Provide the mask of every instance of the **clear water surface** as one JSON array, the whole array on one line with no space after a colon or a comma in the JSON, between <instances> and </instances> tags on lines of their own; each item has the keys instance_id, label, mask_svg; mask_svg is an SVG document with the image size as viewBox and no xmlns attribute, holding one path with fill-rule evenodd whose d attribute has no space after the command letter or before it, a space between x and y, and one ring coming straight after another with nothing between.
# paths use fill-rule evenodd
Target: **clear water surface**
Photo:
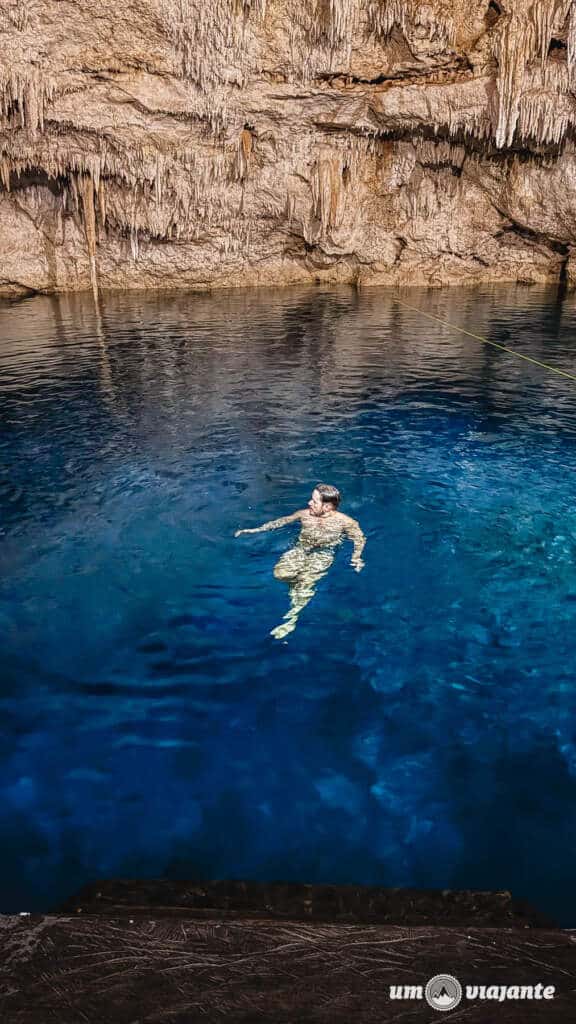
<instances>
[{"instance_id":1,"label":"clear water surface","mask_svg":"<svg viewBox=\"0 0 576 1024\"><path fill-rule=\"evenodd\" d=\"M86 882L105 877L223 878L510 890L568 926L576 926L576 732L574 715L576 583L576 383L467 338L400 306L394 293L343 289L213 295L112 295L96 314L91 297L39 298L0 307L0 635L0 911L41 910L55 906ZM548 289L505 287L479 291L409 291L404 298L442 317L569 371L576 371L576 300ZM269 636L289 606L286 585L272 577L273 564L295 539L296 528L234 539L234 531L301 508L319 480L342 488L344 511L359 519L368 538L362 574L349 568L350 546L343 547L287 642Z\"/></svg>"}]
</instances>

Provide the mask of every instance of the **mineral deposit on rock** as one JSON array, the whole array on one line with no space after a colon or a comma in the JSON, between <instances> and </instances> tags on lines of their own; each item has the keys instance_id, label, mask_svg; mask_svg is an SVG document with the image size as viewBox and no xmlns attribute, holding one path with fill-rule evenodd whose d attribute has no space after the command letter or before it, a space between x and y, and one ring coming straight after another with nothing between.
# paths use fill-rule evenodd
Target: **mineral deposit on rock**
<instances>
[{"instance_id":1,"label":"mineral deposit on rock","mask_svg":"<svg viewBox=\"0 0 576 1024\"><path fill-rule=\"evenodd\" d=\"M365 285L472 283L507 279L531 282L572 278L571 252L576 239L576 152L572 134L576 120L576 0L77 0L4 0L0 6L0 295L110 288L206 288L266 284L348 282Z\"/></svg>"}]
</instances>

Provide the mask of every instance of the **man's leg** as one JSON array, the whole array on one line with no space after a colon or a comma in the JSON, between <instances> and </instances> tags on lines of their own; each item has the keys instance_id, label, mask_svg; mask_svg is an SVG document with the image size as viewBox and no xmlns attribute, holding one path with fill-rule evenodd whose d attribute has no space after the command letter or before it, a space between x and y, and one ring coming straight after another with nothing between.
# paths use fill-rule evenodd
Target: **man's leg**
<instances>
[{"instance_id":1,"label":"man's leg","mask_svg":"<svg viewBox=\"0 0 576 1024\"><path fill-rule=\"evenodd\" d=\"M280 558L275 566L273 571L275 578L287 582L295 579L303 570L306 564L306 555L302 548L297 545L293 548L285 552Z\"/></svg>"},{"instance_id":2,"label":"man's leg","mask_svg":"<svg viewBox=\"0 0 576 1024\"><path fill-rule=\"evenodd\" d=\"M278 575L276 569L280 569L281 559L274 572L276 578L290 579L290 593L291 607L284 617L285 622L271 631L271 635L280 640L295 629L299 615L314 596L317 583L326 574L334 559L334 553L325 551L312 551L306 554L302 552L302 558L290 560L282 566L282 571L287 572L289 568L298 566L298 572L295 576ZM287 551L286 556L292 553Z\"/></svg>"}]
</instances>

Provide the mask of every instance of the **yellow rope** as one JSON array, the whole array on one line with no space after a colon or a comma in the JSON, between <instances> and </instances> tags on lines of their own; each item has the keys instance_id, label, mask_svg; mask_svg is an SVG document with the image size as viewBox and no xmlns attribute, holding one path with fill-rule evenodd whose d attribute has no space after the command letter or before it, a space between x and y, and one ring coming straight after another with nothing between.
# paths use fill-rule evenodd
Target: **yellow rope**
<instances>
[{"instance_id":1,"label":"yellow rope","mask_svg":"<svg viewBox=\"0 0 576 1024\"><path fill-rule=\"evenodd\" d=\"M436 321L450 328L475 339L492 346L498 349L572 380L576 382L576 375L545 363L500 344L485 337L476 334L424 311L418 307L412 305L403 301L396 296L396 299L400 305L417 312L423 316Z\"/></svg>"}]
</instances>

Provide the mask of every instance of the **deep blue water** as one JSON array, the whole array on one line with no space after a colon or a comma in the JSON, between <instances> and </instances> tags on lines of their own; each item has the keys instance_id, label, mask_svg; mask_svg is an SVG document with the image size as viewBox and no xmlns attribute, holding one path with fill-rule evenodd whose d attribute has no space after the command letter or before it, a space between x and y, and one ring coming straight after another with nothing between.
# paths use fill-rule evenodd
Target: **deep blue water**
<instances>
[{"instance_id":1,"label":"deep blue water","mask_svg":"<svg viewBox=\"0 0 576 1024\"><path fill-rule=\"evenodd\" d=\"M106 877L227 878L510 890L568 926L576 926L576 732L574 712L576 584L576 383L467 338L398 305L394 293L337 289L214 295L109 295L97 316L90 297L38 298L0 308L0 637L0 911L52 908L88 881ZM576 300L542 288L502 288L485 291L404 292L407 301L525 353L576 373ZM303 507L317 481L336 484L344 492L342 509L359 520L368 538L362 574L349 568L350 546L343 547L287 642L269 636L289 606L286 586L272 577L273 564L295 539L295 528L234 539L233 532Z\"/></svg>"}]
</instances>

